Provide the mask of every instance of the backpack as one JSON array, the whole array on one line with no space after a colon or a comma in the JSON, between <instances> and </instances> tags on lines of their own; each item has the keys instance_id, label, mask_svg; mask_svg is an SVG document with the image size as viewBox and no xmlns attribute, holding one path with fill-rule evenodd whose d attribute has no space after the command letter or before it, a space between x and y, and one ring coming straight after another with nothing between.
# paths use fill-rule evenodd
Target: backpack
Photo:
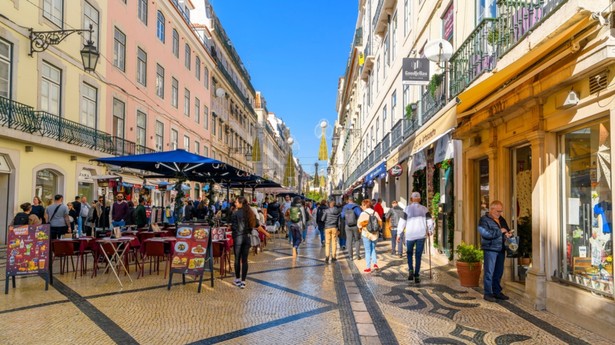
<instances>
[{"instance_id":1,"label":"backpack","mask_svg":"<svg viewBox=\"0 0 615 345\"><path fill-rule=\"evenodd\" d=\"M323 208L319 207L317 210L316 219L317 223L323 223L323 217L324 213Z\"/></svg>"},{"instance_id":2,"label":"backpack","mask_svg":"<svg viewBox=\"0 0 615 345\"><path fill-rule=\"evenodd\" d=\"M345 211L344 215L346 226L352 227L356 227L357 225L357 217L355 211L354 211L357 206L356 205L351 208L346 210Z\"/></svg>"},{"instance_id":3,"label":"backpack","mask_svg":"<svg viewBox=\"0 0 615 345\"><path fill-rule=\"evenodd\" d=\"M299 223L301 219L301 212L300 207L295 206L291 206L290 210L289 211L289 218L292 223Z\"/></svg>"},{"instance_id":4,"label":"backpack","mask_svg":"<svg viewBox=\"0 0 615 345\"><path fill-rule=\"evenodd\" d=\"M380 231L380 226L378 220L378 219L373 213L371 214L367 214L369 215L369 219L366 227L367 231L368 231L373 234L375 233L379 233Z\"/></svg>"},{"instance_id":5,"label":"backpack","mask_svg":"<svg viewBox=\"0 0 615 345\"><path fill-rule=\"evenodd\" d=\"M13 224L16 225L28 225L29 223L29 215L23 212L20 212L15 215L15 216Z\"/></svg>"}]
</instances>

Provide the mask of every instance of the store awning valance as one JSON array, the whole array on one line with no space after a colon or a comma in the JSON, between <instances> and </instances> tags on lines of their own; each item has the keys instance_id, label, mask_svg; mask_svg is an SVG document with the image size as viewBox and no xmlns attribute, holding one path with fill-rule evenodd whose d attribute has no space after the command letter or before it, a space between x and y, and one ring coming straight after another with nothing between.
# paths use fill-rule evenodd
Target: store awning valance
<instances>
[{"instance_id":1,"label":"store awning valance","mask_svg":"<svg viewBox=\"0 0 615 345\"><path fill-rule=\"evenodd\" d=\"M387 163L383 162L379 164L371 171L371 172L367 174L365 178L365 182L368 183L375 179L379 179L385 177L386 175L386 164Z\"/></svg>"}]
</instances>

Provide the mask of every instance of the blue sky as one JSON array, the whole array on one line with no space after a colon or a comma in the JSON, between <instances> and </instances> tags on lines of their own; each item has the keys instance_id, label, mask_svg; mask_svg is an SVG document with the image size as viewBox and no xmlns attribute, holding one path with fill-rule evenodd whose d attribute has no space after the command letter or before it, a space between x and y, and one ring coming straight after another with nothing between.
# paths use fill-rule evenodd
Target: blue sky
<instances>
[{"instance_id":1,"label":"blue sky","mask_svg":"<svg viewBox=\"0 0 615 345\"><path fill-rule=\"evenodd\" d=\"M316 162L320 140L313 131L321 119L327 119L332 126L336 118L337 82L345 71L357 18L358 0L210 0L213 8L250 74L254 88L266 97L268 110L284 120L291 130L291 134L299 144L298 158L305 170L312 173ZM327 140L330 154L331 139L328 135ZM319 162L321 168L327 163Z\"/></svg>"}]
</instances>

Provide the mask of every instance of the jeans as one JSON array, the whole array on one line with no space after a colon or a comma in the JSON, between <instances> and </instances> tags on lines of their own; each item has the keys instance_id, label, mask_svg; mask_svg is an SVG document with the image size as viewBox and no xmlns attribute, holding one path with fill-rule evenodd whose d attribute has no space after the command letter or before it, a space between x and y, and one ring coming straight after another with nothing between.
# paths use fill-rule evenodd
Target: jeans
<instances>
[{"instance_id":1,"label":"jeans","mask_svg":"<svg viewBox=\"0 0 615 345\"><path fill-rule=\"evenodd\" d=\"M325 241L325 232L324 225L320 226L318 226L319 233L320 235L320 239L321 243L324 243Z\"/></svg>"},{"instance_id":2,"label":"jeans","mask_svg":"<svg viewBox=\"0 0 615 345\"><path fill-rule=\"evenodd\" d=\"M425 239L420 239L416 240L410 240L406 242L407 250L407 257L409 270L414 272L414 276L417 277L419 276L421 261L422 254L424 247ZM413 254L415 247L416 243L416 258L414 268L413 267Z\"/></svg>"},{"instance_id":3,"label":"jeans","mask_svg":"<svg viewBox=\"0 0 615 345\"><path fill-rule=\"evenodd\" d=\"M121 227L125 226L125 221L123 220L119 220L121 221L112 221L112 226L115 227Z\"/></svg>"},{"instance_id":4,"label":"jeans","mask_svg":"<svg viewBox=\"0 0 615 345\"><path fill-rule=\"evenodd\" d=\"M372 241L366 237L362 237L365 249L365 253L366 265L367 268L371 268L372 265L377 265L376 246L377 240Z\"/></svg>"},{"instance_id":5,"label":"jeans","mask_svg":"<svg viewBox=\"0 0 615 345\"><path fill-rule=\"evenodd\" d=\"M240 271L241 273L241 281L245 281L247 275L248 267L248 259L250 247L250 240L249 236L245 235L234 237L234 252L235 256L234 267L236 279L240 279Z\"/></svg>"},{"instance_id":6,"label":"jeans","mask_svg":"<svg viewBox=\"0 0 615 345\"><path fill-rule=\"evenodd\" d=\"M292 237L292 245L294 248L298 248L301 243L302 240L301 235L301 229L299 225L297 224L291 223L291 225L289 225L289 237L293 236Z\"/></svg>"},{"instance_id":7,"label":"jeans","mask_svg":"<svg viewBox=\"0 0 615 345\"><path fill-rule=\"evenodd\" d=\"M484 295L496 295L501 293L502 289L500 284L504 269L505 255L505 251L498 252L488 251L484 251L484 271L483 273Z\"/></svg>"},{"instance_id":8,"label":"jeans","mask_svg":"<svg viewBox=\"0 0 615 345\"><path fill-rule=\"evenodd\" d=\"M336 258L337 246L337 228L328 228L326 229L325 230L325 256L327 257ZM331 249L331 255L329 255L330 253L330 247Z\"/></svg>"},{"instance_id":9,"label":"jeans","mask_svg":"<svg viewBox=\"0 0 615 345\"><path fill-rule=\"evenodd\" d=\"M291 229L291 225L294 224L290 221L287 221L285 222L286 226L286 230L288 234L289 241L292 245L293 241L293 238Z\"/></svg>"},{"instance_id":10,"label":"jeans","mask_svg":"<svg viewBox=\"0 0 615 345\"><path fill-rule=\"evenodd\" d=\"M339 241L340 247L346 247L346 238L339 237Z\"/></svg>"},{"instance_id":11,"label":"jeans","mask_svg":"<svg viewBox=\"0 0 615 345\"><path fill-rule=\"evenodd\" d=\"M400 235L400 240L401 241L397 242L397 229L395 228L391 228L391 235L392 233L391 242L391 249L392 253L397 253L398 255L402 255L403 253L404 234L403 231Z\"/></svg>"},{"instance_id":12,"label":"jeans","mask_svg":"<svg viewBox=\"0 0 615 345\"><path fill-rule=\"evenodd\" d=\"M302 231L302 240L305 241L307 240L307 235L308 227L306 226Z\"/></svg>"},{"instance_id":13,"label":"jeans","mask_svg":"<svg viewBox=\"0 0 615 345\"><path fill-rule=\"evenodd\" d=\"M76 220L77 224L77 235L78 237L82 237L82 233L85 225L84 222L84 217L78 216Z\"/></svg>"},{"instance_id":14,"label":"jeans","mask_svg":"<svg viewBox=\"0 0 615 345\"><path fill-rule=\"evenodd\" d=\"M354 260L354 247L356 244L356 254L358 259L362 256L360 255L361 245L361 236L359 232L357 227L352 227L346 226L346 240L350 242L348 242L348 251L350 260Z\"/></svg>"}]
</instances>

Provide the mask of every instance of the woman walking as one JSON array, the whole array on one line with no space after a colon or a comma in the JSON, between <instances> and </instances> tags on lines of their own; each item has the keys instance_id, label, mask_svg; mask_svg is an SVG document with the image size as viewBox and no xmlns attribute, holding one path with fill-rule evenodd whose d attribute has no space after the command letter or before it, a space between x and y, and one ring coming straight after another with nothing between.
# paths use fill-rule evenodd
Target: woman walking
<instances>
[{"instance_id":1,"label":"woman walking","mask_svg":"<svg viewBox=\"0 0 615 345\"><path fill-rule=\"evenodd\" d=\"M358 218L357 223L359 226L365 249L366 267L364 270L365 273L370 273L372 264L374 269L378 270L376 251L376 244L379 237L379 230L382 226L382 222L380 216L371 208L373 203L368 199L366 199L361 202L361 207L363 211ZM375 217L377 224L373 224L372 217Z\"/></svg>"},{"instance_id":2,"label":"woman walking","mask_svg":"<svg viewBox=\"0 0 615 345\"><path fill-rule=\"evenodd\" d=\"M234 251L235 257L234 268L236 277L234 281L235 285L242 289L245 288L245 281L248 269L248 258L250 247L250 240L249 236L252 230L258 226L256 216L252 210L246 198L240 195L235 201L236 210L231 214L231 225L232 235L234 242Z\"/></svg>"}]
</instances>

